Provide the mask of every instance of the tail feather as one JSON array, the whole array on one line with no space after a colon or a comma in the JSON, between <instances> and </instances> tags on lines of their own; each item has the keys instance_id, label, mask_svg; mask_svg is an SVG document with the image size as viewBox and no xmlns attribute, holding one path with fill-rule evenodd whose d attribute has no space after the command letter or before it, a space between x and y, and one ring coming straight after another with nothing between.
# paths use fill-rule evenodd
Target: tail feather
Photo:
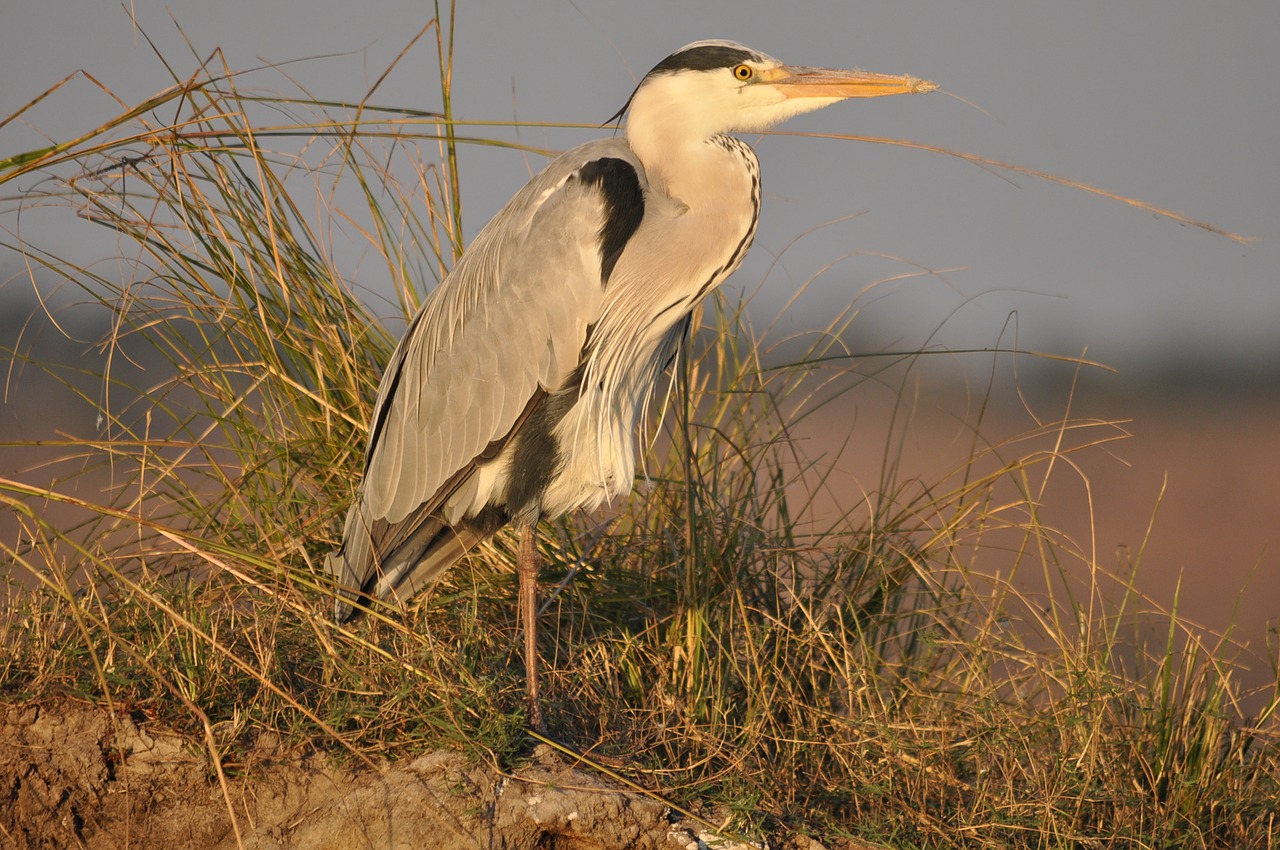
<instances>
[{"instance_id":1,"label":"tail feather","mask_svg":"<svg viewBox=\"0 0 1280 850\"><path fill-rule=\"evenodd\" d=\"M384 524L363 522L358 502L348 515L342 546L326 558L326 569L338 585L338 593L335 598L334 619L342 624L357 618L372 603L391 599L402 606L416 593L426 588L486 535L465 527L455 528L434 517L426 517L390 551L380 557L374 540L375 526ZM376 529L381 540L390 537L389 529Z\"/></svg>"}]
</instances>

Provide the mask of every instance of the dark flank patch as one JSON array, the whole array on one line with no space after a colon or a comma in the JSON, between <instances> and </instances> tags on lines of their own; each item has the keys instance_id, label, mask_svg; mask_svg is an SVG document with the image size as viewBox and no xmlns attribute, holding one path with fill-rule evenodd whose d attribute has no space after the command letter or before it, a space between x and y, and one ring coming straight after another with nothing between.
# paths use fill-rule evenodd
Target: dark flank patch
<instances>
[{"instance_id":1,"label":"dark flank patch","mask_svg":"<svg viewBox=\"0 0 1280 850\"><path fill-rule=\"evenodd\" d=\"M661 61L650 71L650 75L660 73L672 73L684 70L706 71L732 67L747 61L759 61L761 57L753 51L742 47L723 44L705 44L691 47L672 54Z\"/></svg>"},{"instance_id":2,"label":"dark flank patch","mask_svg":"<svg viewBox=\"0 0 1280 850\"><path fill-rule=\"evenodd\" d=\"M540 408L548 394L546 390L539 386L530 398L522 412L509 432L501 437L490 442L486 447L477 457L474 461L481 463L490 461L497 457L514 435L518 433L531 414Z\"/></svg>"},{"instance_id":3,"label":"dark flank patch","mask_svg":"<svg viewBox=\"0 0 1280 850\"><path fill-rule=\"evenodd\" d=\"M614 158L603 158L586 163L578 172L578 180L599 187L605 202L605 219L599 232L601 259L601 282L607 283L622 251L641 223L644 213L644 197L635 168L625 160Z\"/></svg>"},{"instance_id":4,"label":"dark flank patch","mask_svg":"<svg viewBox=\"0 0 1280 850\"><path fill-rule=\"evenodd\" d=\"M530 413L514 437L515 443L508 486L501 507L509 517L527 521L537 519L526 515L531 510L539 512L542 496L557 472L562 460L561 452L553 431L579 398L585 364L580 364L557 391L549 395Z\"/></svg>"},{"instance_id":5,"label":"dark flank patch","mask_svg":"<svg viewBox=\"0 0 1280 850\"><path fill-rule=\"evenodd\" d=\"M482 509L472 518L466 520L466 525L475 532L482 535L492 535L504 527L511 521L512 517L505 507L489 504Z\"/></svg>"}]
</instances>

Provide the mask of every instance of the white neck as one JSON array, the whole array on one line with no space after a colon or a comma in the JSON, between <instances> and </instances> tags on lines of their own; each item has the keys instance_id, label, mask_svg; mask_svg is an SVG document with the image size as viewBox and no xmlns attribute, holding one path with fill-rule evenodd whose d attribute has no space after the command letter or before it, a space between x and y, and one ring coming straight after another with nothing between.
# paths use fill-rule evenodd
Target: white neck
<instances>
[{"instance_id":1,"label":"white neck","mask_svg":"<svg viewBox=\"0 0 1280 850\"><path fill-rule=\"evenodd\" d=\"M787 98L766 86L727 92L723 75L696 73L651 76L639 87L630 104L626 131L630 146L645 167L650 183L671 196L687 203L698 185L711 177L711 172L724 165L728 150L709 141L719 135L739 131L757 131L766 129L796 114L822 108L840 98Z\"/></svg>"}]
</instances>

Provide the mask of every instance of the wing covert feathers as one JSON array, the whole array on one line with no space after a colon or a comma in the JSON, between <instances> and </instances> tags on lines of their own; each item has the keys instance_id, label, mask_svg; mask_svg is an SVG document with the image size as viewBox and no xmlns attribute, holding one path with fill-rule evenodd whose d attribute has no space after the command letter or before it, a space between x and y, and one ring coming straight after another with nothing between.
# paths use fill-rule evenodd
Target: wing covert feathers
<instances>
[{"instance_id":1,"label":"wing covert feathers","mask_svg":"<svg viewBox=\"0 0 1280 850\"><path fill-rule=\"evenodd\" d=\"M589 143L558 158L519 192L478 235L454 269L424 303L391 358L374 404L363 482L346 520L343 546L328 558L328 571L346 591L338 606L339 619L351 614L356 591L373 598L404 597L428 583L492 530L466 521L502 497L500 476L482 474L482 466L497 457L544 397L561 386L582 361L589 329L602 313L605 282L644 216L643 171L624 141L613 139Z\"/></svg>"}]
</instances>

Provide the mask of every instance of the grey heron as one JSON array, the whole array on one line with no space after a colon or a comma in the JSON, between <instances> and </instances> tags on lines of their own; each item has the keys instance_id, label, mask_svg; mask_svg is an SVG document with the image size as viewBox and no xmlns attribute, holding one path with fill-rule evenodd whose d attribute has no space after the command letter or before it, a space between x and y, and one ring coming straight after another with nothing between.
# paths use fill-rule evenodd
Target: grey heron
<instances>
[{"instance_id":1,"label":"grey heron","mask_svg":"<svg viewBox=\"0 0 1280 850\"><path fill-rule=\"evenodd\" d=\"M788 118L850 98L933 91L936 85L910 77L788 65L735 42L709 39L684 46L654 66L616 117L625 116L625 135L586 143L558 157L528 183L485 227L412 319L381 380L368 437L363 482L347 515L342 544L326 563L340 590L335 616L349 620L370 600L405 599L428 585L476 544L511 522L521 530L517 562L530 724L543 726L537 682L535 526L543 518L599 506L631 490L635 469L634 432L655 381L687 338L692 313L701 300L738 268L755 234L761 199L758 161L752 147L728 133L764 130Z\"/></svg>"}]
</instances>

